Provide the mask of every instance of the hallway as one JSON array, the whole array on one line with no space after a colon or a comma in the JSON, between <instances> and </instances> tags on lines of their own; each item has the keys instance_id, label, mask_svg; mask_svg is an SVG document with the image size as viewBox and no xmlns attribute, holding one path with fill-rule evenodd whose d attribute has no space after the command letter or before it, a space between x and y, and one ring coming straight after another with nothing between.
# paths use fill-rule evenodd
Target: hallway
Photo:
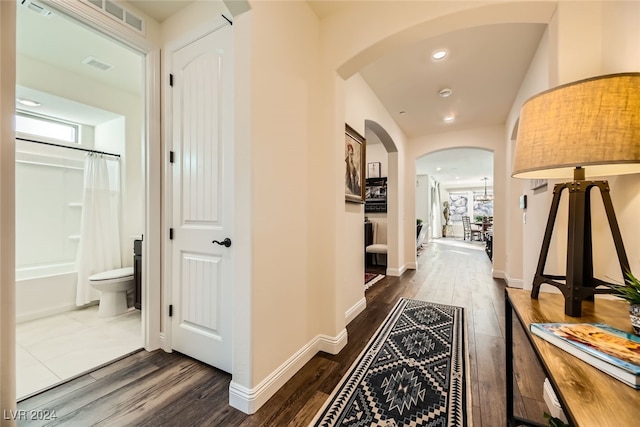
<instances>
[{"instance_id":1,"label":"hallway","mask_svg":"<svg viewBox=\"0 0 640 427\"><path fill-rule=\"evenodd\" d=\"M227 406L230 376L178 353L140 352L19 404L19 409L56 410L57 424L80 425L192 426L282 426L286 425L307 426L400 296L466 307L470 366L470 377L473 411L473 426L505 425L504 318L504 282L491 278L491 264L484 250L450 239L426 244L419 257L419 270L409 271L399 278L388 276L366 291L367 309L348 325L349 342L339 355L319 353L252 417ZM516 412L543 423L542 380L539 370L525 372L521 370L516 376ZM516 366L527 366L535 357L520 344L523 335L514 329L516 344ZM46 423L22 422L18 425L46 425Z\"/></svg>"}]
</instances>

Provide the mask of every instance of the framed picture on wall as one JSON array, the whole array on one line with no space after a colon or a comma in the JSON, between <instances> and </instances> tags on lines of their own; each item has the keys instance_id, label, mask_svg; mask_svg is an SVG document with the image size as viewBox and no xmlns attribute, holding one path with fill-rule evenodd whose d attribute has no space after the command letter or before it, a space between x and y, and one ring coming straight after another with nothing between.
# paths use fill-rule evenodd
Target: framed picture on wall
<instances>
[{"instance_id":1,"label":"framed picture on wall","mask_svg":"<svg viewBox=\"0 0 640 427\"><path fill-rule=\"evenodd\" d=\"M547 180L545 179L533 179L531 180L530 181L530 189L533 190L538 190L546 186L547 186Z\"/></svg>"},{"instance_id":2,"label":"framed picture on wall","mask_svg":"<svg viewBox=\"0 0 640 427\"><path fill-rule=\"evenodd\" d=\"M346 202L365 203L365 139L356 131L347 124L345 124L345 198Z\"/></svg>"},{"instance_id":3,"label":"framed picture on wall","mask_svg":"<svg viewBox=\"0 0 640 427\"><path fill-rule=\"evenodd\" d=\"M367 163L367 178L380 178L381 176L381 162L369 162L371 163Z\"/></svg>"}]
</instances>

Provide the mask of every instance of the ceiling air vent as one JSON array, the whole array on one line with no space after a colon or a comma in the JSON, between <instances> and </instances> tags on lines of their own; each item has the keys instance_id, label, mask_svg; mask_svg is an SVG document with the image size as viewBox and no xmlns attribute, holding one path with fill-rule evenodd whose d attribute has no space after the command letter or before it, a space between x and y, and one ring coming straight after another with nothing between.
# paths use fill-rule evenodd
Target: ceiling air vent
<instances>
[{"instance_id":1,"label":"ceiling air vent","mask_svg":"<svg viewBox=\"0 0 640 427\"><path fill-rule=\"evenodd\" d=\"M114 66L98 59L90 56L85 58L82 62L83 63L90 66L94 67L102 71L107 71L113 68L114 68Z\"/></svg>"},{"instance_id":2,"label":"ceiling air vent","mask_svg":"<svg viewBox=\"0 0 640 427\"><path fill-rule=\"evenodd\" d=\"M53 16L53 12L49 9L38 3L31 0L20 0L20 4L37 13L45 17L49 17Z\"/></svg>"},{"instance_id":3,"label":"ceiling air vent","mask_svg":"<svg viewBox=\"0 0 640 427\"><path fill-rule=\"evenodd\" d=\"M120 22L127 27L135 30L140 33L144 34L144 23L143 19L137 16L114 1L108 0L80 0L99 10L104 14Z\"/></svg>"}]
</instances>

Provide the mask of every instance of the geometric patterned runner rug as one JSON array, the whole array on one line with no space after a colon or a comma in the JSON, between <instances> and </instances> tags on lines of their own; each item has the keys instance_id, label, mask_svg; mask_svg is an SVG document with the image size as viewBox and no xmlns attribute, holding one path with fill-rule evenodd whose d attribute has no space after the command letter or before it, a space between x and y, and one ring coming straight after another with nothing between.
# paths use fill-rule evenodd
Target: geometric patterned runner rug
<instances>
[{"instance_id":1,"label":"geometric patterned runner rug","mask_svg":"<svg viewBox=\"0 0 640 427\"><path fill-rule=\"evenodd\" d=\"M464 308L401 298L392 311L355 361L313 421L313 426L429 426L448 427L470 425L470 388L468 382L468 354L466 346Z\"/></svg>"}]
</instances>

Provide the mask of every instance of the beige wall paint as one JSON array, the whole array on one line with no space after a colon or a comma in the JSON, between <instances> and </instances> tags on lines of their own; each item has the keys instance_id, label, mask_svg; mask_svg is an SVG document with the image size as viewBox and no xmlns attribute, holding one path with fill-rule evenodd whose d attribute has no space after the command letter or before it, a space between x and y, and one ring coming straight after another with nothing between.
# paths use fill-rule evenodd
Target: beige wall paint
<instances>
[{"instance_id":1,"label":"beige wall paint","mask_svg":"<svg viewBox=\"0 0 640 427\"><path fill-rule=\"evenodd\" d=\"M370 142L373 138L377 138L373 132L367 130L365 137L367 141L366 161L367 163L376 162L380 162L380 177L388 177L388 154L384 146L380 143L370 144ZM372 136L368 136L372 134Z\"/></svg>"},{"instance_id":2,"label":"beige wall paint","mask_svg":"<svg viewBox=\"0 0 640 427\"><path fill-rule=\"evenodd\" d=\"M15 2L1 1L0 6L0 56L2 60L0 71L0 184L0 198L2 202L0 208L0 343L0 408L7 412L16 409L15 352L15 179L15 142L13 128L13 119L15 112ZM7 420L2 417L0 424L7 427L16 425L15 420Z\"/></svg>"},{"instance_id":3,"label":"beige wall paint","mask_svg":"<svg viewBox=\"0 0 640 427\"><path fill-rule=\"evenodd\" d=\"M402 190L401 185L405 181L404 168L397 166L401 164L401 154L405 150L406 138L379 100L360 75L356 74L346 81L346 106L345 116L348 123L364 136L367 132L365 125L366 120L375 122L385 130L395 145L396 152L387 153L386 164L388 183L387 217L388 227L388 240L387 273L393 275L398 275L407 268L407 264L415 259L407 260L404 255L404 237L403 233L405 216ZM354 268L344 270L345 283L362 283L364 268L362 260L362 271ZM356 218L351 219L351 229L355 233L363 233L364 206L362 206ZM356 251L360 252L360 248L356 249L357 234L350 234L348 229L344 235L344 245L350 245ZM355 303L352 299L347 298L346 303ZM357 243L364 242L362 237ZM363 292L360 286L358 291ZM347 211L346 215L351 214Z\"/></svg>"},{"instance_id":4,"label":"beige wall paint","mask_svg":"<svg viewBox=\"0 0 640 427\"><path fill-rule=\"evenodd\" d=\"M251 68L249 85L251 89L251 163L252 245L252 320L253 384L260 382L319 333L316 317L333 315L334 306L318 304L314 297L316 288L331 287L331 277L326 273L311 274L310 264L317 263L328 266L327 248L316 251L316 229L324 229L326 221L316 217L314 209L322 200L316 199L316 189L311 185L312 177L327 177L328 171L312 157L311 146L324 143L318 138L316 121L321 112L320 105L314 101L320 97L318 20L305 3L268 3L256 3L251 11ZM320 184L329 187L327 180Z\"/></svg>"},{"instance_id":5,"label":"beige wall paint","mask_svg":"<svg viewBox=\"0 0 640 427\"><path fill-rule=\"evenodd\" d=\"M189 39L190 33L197 34L201 34L204 28L208 28L211 24L212 20L217 19L222 13L229 18L231 17L221 0L215 0L213 1L199 1L189 7L183 9L165 20L161 25L160 37L162 44L172 43L180 39Z\"/></svg>"},{"instance_id":6,"label":"beige wall paint","mask_svg":"<svg viewBox=\"0 0 640 427\"><path fill-rule=\"evenodd\" d=\"M515 147L516 128L521 106L528 98L549 88L550 61L549 30L543 36L508 117L505 136L507 152L506 157L507 164L505 180L509 183L508 187L507 202L508 208L506 229L510 231L506 244L506 278L510 286L522 287L526 289L531 289L537 261L538 254L534 254L541 246L553 190L553 184L548 184L546 188L535 192L530 189L530 181L526 180L511 178L514 151ZM522 210L517 208L521 194L527 196L527 210ZM536 258L533 262L529 258Z\"/></svg>"}]
</instances>

